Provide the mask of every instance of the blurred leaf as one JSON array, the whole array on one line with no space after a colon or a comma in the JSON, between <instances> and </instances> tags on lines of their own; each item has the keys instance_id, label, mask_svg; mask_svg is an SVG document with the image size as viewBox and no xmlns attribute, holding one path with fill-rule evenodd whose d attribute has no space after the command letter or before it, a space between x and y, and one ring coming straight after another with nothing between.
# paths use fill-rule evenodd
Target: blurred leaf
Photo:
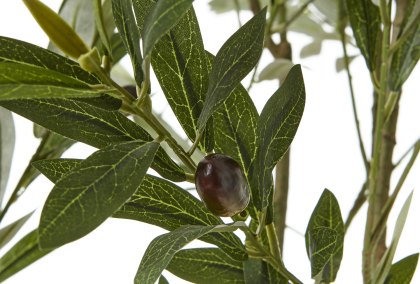
<instances>
[{"instance_id":1,"label":"blurred leaf","mask_svg":"<svg viewBox=\"0 0 420 284\"><path fill-rule=\"evenodd\" d=\"M381 32L381 20L379 12L379 8L370 1L350 0L345 0L347 7L348 14L350 22L357 45L359 48L366 61L367 66L370 71L374 71L376 67L378 53L378 43L380 42Z\"/></svg>"},{"instance_id":2,"label":"blurred leaf","mask_svg":"<svg viewBox=\"0 0 420 284\"><path fill-rule=\"evenodd\" d=\"M311 276L318 281L323 282L334 282L340 265L343 254L344 232L344 226L339 205L334 195L327 189L325 189L314 210L309 221L305 235L306 247L308 256L311 262Z\"/></svg>"},{"instance_id":3,"label":"blurred leaf","mask_svg":"<svg viewBox=\"0 0 420 284\"><path fill-rule=\"evenodd\" d=\"M127 201L140 185L159 147L159 143L151 142L146 144L142 141L132 141L109 146L96 152L69 173L59 180L46 200L41 216L39 228L39 239L41 248L55 248L80 238L91 232L102 223Z\"/></svg>"},{"instance_id":4,"label":"blurred leaf","mask_svg":"<svg viewBox=\"0 0 420 284\"><path fill-rule=\"evenodd\" d=\"M339 57L341 58L337 58L336 61L335 65L336 71L337 73L342 71L345 70L345 62L344 57ZM354 55L352 56L348 56L349 64L358 56Z\"/></svg>"},{"instance_id":5,"label":"blurred leaf","mask_svg":"<svg viewBox=\"0 0 420 284\"><path fill-rule=\"evenodd\" d=\"M339 39L339 34L335 33L326 32L323 27L323 22L309 13L303 13L295 20L292 23L287 30L304 34L317 40L322 41L328 39L335 40Z\"/></svg>"},{"instance_id":6,"label":"blurred leaf","mask_svg":"<svg viewBox=\"0 0 420 284\"><path fill-rule=\"evenodd\" d=\"M281 59L276 59L270 63L259 73L258 77L258 81L271 80L278 80L282 83L285 79L290 70L294 65L291 60L279 58Z\"/></svg>"},{"instance_id":7,"label":"blurred leaf","mask_svg":"<svg viewBox=\"0 0 420 284\"><path fill-rule=\"evenodd\" d=\"M272 193L272 171L274 167L288 149L297 131L303 113L305 102L305 88L301 69L300 65L295 65L290 71L281 87L273 94L264 107L259 118L257 126L257 151L255 160L251 168L251 185L253 202L257 209L261 210L265 208L269 205L269 198Z\"/></svg>"},{"instance_id":8,"label":"blurred leaf","mask_svg":"<svg viewBox=\"0 0 420 284\"><path fill-rule=\"evenodd\" d=\"M120 209L113 214L113 217L132 219L151 224L156 225L168 230L174 230L184 225L218 225L223 224L222 220L208 211L202 202L183 189L169 182L159 178L147 175L136 192ZM230 233L212 233L203 237L201 240L217 245L233 258L242 260L245 256L244 248L239 238Z\"/></svg>"},{"instance_id":9,"label":"blurred leaf","mask_svg":"<svg viewBox=\"0 0 420 284\"><path fill-rule=\"evenodd\" d=\"M192 241L214 231L233 231L237 229L237 225L234 224L230 225L206 226L189 225L181 227L173 231L157 237L150 243L144 254L135 278L135 283L137 284L154 283L158 279L162 272L170 262L175 254L186 245Z\"/></svg>"},{"instance_id":10,"label":"blurred leaf","mask_svg":"<svg viewBox=\"0 0 420 284\"><path fill-rule=\"evenodd\" d=\"M143 41L143 47L144 57L148 56L151 51L153 47L172 27L176 25L183 16L190 8L192 5L192 0L180 0L176 1L168 0L160 0L155 4L150 12L146 17L144 22Z\"/></svg>"},{"instance_id":11,"label":"blurred leaf","mask_svg":"<svg viewBox=\"0 0 420 284\"><path fill-rule=\"evenodd\" d=\"M224 13L229 12L237 10L236 9L235 1L217 0L212 0L208 2L211 10L217 13ZM238 0L238 4L241 9L244 10L249 10L250 8L249 4L249 0ZM265 7L267 5L261 4ZM263 1L266 2L268 1Z\"/></svg>"},{"instance_id":12,"label":"blurred leaf","mask_svg":"<svg viewBox=\"0 0 420 284\"><path fill-rule=\"evenodd\" d=\"M264 36L264 31L266 19L265 18L267 9L265 8L256 15L232 35L221 47L214 60L212 69L209 76L209 84L203 109L198 120L198 130L202 132L208 120L219 106L227 99L230 94L247 74L252 70L258 61L262 53Z\"/></svg>"},{"instance_id":13,"label":"blurred leaf","mask_svg":"<svg viewBox=\"0 0 420 284\"><path fill-rule=\"evenodd\" d=\"M83 160L77 159L50 159L46 160L40 160L32 162L32 165L51 181L55 184L68 173L80 165Z\"/></svg>"},{"instance_id":14,"label":"blurred leaf","mask_svg":"<svg viewBox=\"0 0 420 284\"><path fill-rule=\"evenodd\" d=\"M166 269L173 274L185 280L195 283L209 284L216 283L225 284L236 283L244 283L244 277L243 273L242 262L234 260L226 255L223 251L217 248L200 248L196 249L179 250L173 257Z\"/></svg>"},{"instance_id":15,"label":"blurred leaf","mask_svg":"<svg viewBox=\"0 0 420 284\"><path fill-rule=\"evenodd\" d=\"M30 217L32 216L33 212L31 212L18 219L12 223L1 229L0 230L0 249L6 245L19 231Z\"/></svg>"},{"instance_id":16,"label":"blurred leaf","mask_svg":"<svg viewBox=\"0 0 420 284\"><path fill-rule=\"evenodd\" d=\"M384 283L385 284L410 284L413 276L415 272L417 265L419 256L418 252L405 258L392 265L388 275Z\"/></svg>"},{"instance_id":17,"label":"blurred leaf","mask_svg":"<svg viewBox=\"0 0 420 284\"><path fill-rule=\"evenodd\" d=\"M11 276L15 274L44 256L51 252L53 250L40 250L38 243L38 231L34 230L28 234L23 238L9 250L6 254L1 257L0 262L0 282L1 282L7 279Z\"/></svg>"},{"instance_id":18,"label":"blurred leaf","mask_svg":"<svg viewBox=\"0 0 420 284\"><path fill-rule=\"evenodd\" d=\"M142 86L141 85L143 81L142 60L143 61L140 49L140 34L137 27L131 3L131 1L123 0L112 0L112 9L114 17L115 22L121 36L121 38L127 51L130 56L133 67L135 80L138 86Z\"/></svg>"},{"instance_id":19,"label":"blurred leaf","mask_svg":"<svg viewBox=\"0 0 420 284\"><path fill-rule=\"evenodd\" d=\"M383 283L390 272L392 266L392 262L400 239L403 230L408 214L411 203L413 192L408 196L398 216L395 226L390 246L388 247L376 268L374 272L373 281L372 283Z\"/></svg>"},{"instance_id":20,"label":"blurred leaf","mask_svg":"<svg viewBox=\"0 0 420 284\"><path fill-rule=\"evenodd\" d=\"M70 138L87 144L97 148L103 148L112 144L126 141L137 140L141 140L145 143L154 140L144 129L117 111L109 111L97 106L101 101L95 103L91 100L51 99L38 100L26 100L0 101L0 105L5 107L10 110L21 115L46 128ZM181 181L185 180L185 174L183 170L169 158L163 149L159 149L152 166L156 171L164 177L176 181Z\"/></svg>"},{"instance_id":21,"label":"blurred leaf","mask_svg":"<svg viewBox=\"0 0 420 284\"><path fill-rule=\"evenodd\" d=\"M33 16L40 26L48 36L52 42L66 54L77 59L81 55L86 53L90 50L83 41L67 22L65 21L51 9L40 1L36 0L23 0L23 1Z\"/></svg>"},{"instance_id":22,"label":"blurred leaf","mask_svg":"<svg viewBox=\"0 0 420 284\"><path fill-rule=\"evenodd\" d=\"M191 8L171 30L168 34L162 37L156 44L152 52L151 62L157 78L168 101L177 118L184 130L190 140L195 141L197 130L197 121L202 110L208 83L209 69L206 52L204 48L199 25L193 8ZM201 148L205 152L211 152L214 146L213 129L212 124L209 123L201 144Z\"/></svg>"},{"instance_id":23,"label":"blurred leaf","mask_svg":"<svg viewBox=\"0 0 420 284\"><path fill-rule=\"evenodd\" d=\"M339 14L338 13L338 2L343 0L324 0L322 1L314 1L313 4L319 12L323 15L325 19L332 27L336 27L338 22L341 19L338 19Z\"/></svg>"},{"instance_id":24,"label":"blurred leaf","mask_svg":"<svg viewBox=\"0 0 420 284\"><path fill-rule=\"evenodd\" d=\"M301 58L305 58L316 55L319 55L321 51L322 47L322 41L316 39L310 43L302 48L300 55Z\"/></svg>"},{"instance_id":25,"label":"blurred leaf","mask_svg":"<svg viewBox=\"0 0 420 284\"><path fill-rule=\"evenodd\" d=\"M244 278L246 284L288 284L289 282L285 279L269 264L261 259L253 258L249 258L243 262Z\"/></svg>"},{"instance_id":26,"label":"blurred leaf","mask_svg":"<svg viewBox=\"0 0 420 284\"><path fill-rule=\"evenodd\" d=\"M25 42L10 38L0 36L0 64L4 64L5 61L12 63L22 64L31 67L38 67L58 72L71 77L82 82L93 85L102 83L92 74L87 72L80 67L78 63L74 61L59 55L53 52Z\"/></svg>"},{"instance_id":27,"label":"blurred leaf","mask_svg":"<svg viewBox=\"0 0 420 284\"><path fill-rule=\"evenodd\" d=\"M1 107L0 108L0 206L1 206L8 180L10 172L12 160L15 144L15 128L13 118L11 112Z\"/></svg>"}]
</instances>

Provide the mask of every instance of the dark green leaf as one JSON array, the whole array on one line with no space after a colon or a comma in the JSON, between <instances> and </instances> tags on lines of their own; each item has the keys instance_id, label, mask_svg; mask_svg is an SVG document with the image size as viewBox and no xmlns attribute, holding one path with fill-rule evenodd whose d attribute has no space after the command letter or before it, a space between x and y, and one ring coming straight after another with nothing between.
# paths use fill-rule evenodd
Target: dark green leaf
<instances>
[{"instance_id":1,"label":"dark green leaf","mask_svg":"<svg viewBox=\"0 0 420 284\"><path fill-rule=\"evenodd\" d=\"M90 100L54 99L44 99L42 100L26 100L0 101L0 105L4 106L10 110L23 116L44 127L62 135L98 148L102 148L115 143L134 140L142 140L146 142L154 140L149 134L138 125L117 111L108 111L102 108L96 107L99 102ZM152 167L160 174L164 177L176 181L180 181L185 180L185 175L183 170L170 159L163 149L159 149Z\"/></svg>"},{"instance_id":2,"label":"dark green leaf","mask_svg":"<svg viewBox=\"0 0 420 284\"><path fill-rule=\"evenodd\" d=\"M146 144L142 141L131 141L123 143L112 145L96 152L69 173L59 180L46 200L41 216L39 230L40 244L42 248L55 248L80 238L92 231L103 222L128 200L140 185L159 147L159 143L151 142Z\"/></svg>"},{"instance_id":3,"label":"dark green leaf","mask_svg":"<svg viewBox=\"0 0 420 284\"><path fill-rule=\"evenodd\" d=\"M256 207L260 210L267 207L269 203L269 198L272 193L272 170L288 149L297 131L303 113L305 102L305 90L303 78L300 65L295 65L290 71L281 87L272 96L267 102L260 115L257 126L257 149L256 158L251 169L251 187L253 195L253 201Z\"/></svg>"},{"instance_id":4,"label":"dark green leaf","mask_svg":"<svg viewBox=\"0 0 420 284\"><path fill-rule=\"evenodd\" d=\"M370 1L350 0L345 0L347 7L348 14L350 22L356 42L360 50L366 61L366 63L370 71L374 71L376 67L378 53L378 42L380 42L381 32L381 22L379 8Z\"/></svg>"},{"instance_id":5,"label":"dark green leaf","mask_svg":"<svg viewBox=\"0 0 420 284\"><path fill-rule=\"evenodd\" d=\"M127 53L127 51L123 41L119 33L114 33L111 37L110 39L111 49L112 54L111 54L113 61L114 64L120 61Z\"/></svg>"},{"instance_id":6,"label":"dark green leaf","mask_svg":"<svg viewBox=\"0 0 420 284\"><path fill-rule=\"evenodd\" d=\"M159 280L158 284L169 284L168 280L162 275L159 277Z\"/></svg>"},{"instance_id":7,"label":"dark green leaf","mask_svg":"<svg viewBox=\"0 0 420 284\"><path fill-rule=\"evenodd\" d=\"M334 195L327 189L325 189L314 210L309 221L305 235L307 253L311 263L312 278L316 279L323 282L334 282L340 265L343 253L344 231L344 226L339 205Z\"/></svg>"},{"instance_id":8,"label":"dark green leaf","mask_svg":"<svg viewBox=\"0 0 420 284\"><path fill-rule=\"evenodd\" d=\"M165 95L171 107L190 140L194 141L196 137L197 127L197 121L202 110L208 83L209 68L197 19L193 8L191 8L179 22L169 33L161 38L156 44L153 50L151 60L153 68ZM213 148L212 125L210 122L204 135L204 148L201 148L206 152L210 152Z\"/></svg>"},{"instance_id":9,"label":"dark green leaf","mask_svg":"<svg viewBox=\"0 0 420 284\"><path fill-rule=\"evenodd\" d=\"M272 266L260 259L254 258L249 258L243 262L244 275L245 283L250 284L266 284L268 283L273 284L288 284L289 282L278 273Z\"/></svg>"},{"instance_id":10,"label":"dark green leaf","mask_svg":"<svg viewBox=\"0 0 420 284\"><path fill-rule=\"evenodd\" d=\"M139 31L140 35L143 35L144 25L146 17L150 14L157 0L132 0L133 4L133 9L135 13L137 26Z\"/></svg>"},{"instance_id":11,"label":"dark green leaf","mask_svg":"<svg viewBox=\"0 0 420 284\"><path fill-rule=\"evenodd\" d=\"M131 1L123 0L112 0L112 9L115 22L121 36L121 38L129 55L130 55L132 64L133 65L134 75L137 85L140 87L143 81L142 61L142 57L140 49L140 34L136 24L132 6Z\"/></svg>"},{"instance_id":12,"label":"dark green leaf","mask_svg":"<svg viewBox=\"0 0 420 284\"><path fill-rule=\"evenodd\" d=\"M219 106L227 99L229 95L241 81L254 67L257 63L261 55L263 47L264 34L266 10L266 7L255 16L231 36L221 47L214 60L212 69L209 78L209 85L207 91L203 109L198 120L198 129L202 132L208 120Z\"/></svg>"},{"instance_id":13,"label":"dark green leaf","mask_svg":"<svg viewBox=\"0 0 420 284\"><path fill-rule=\"evenodd\" d=\"M152 51L153 47L158 41L162 37L174 26L175 26L185 13L189 10L192 5L192 0L180 0L176 1L168 0L160 0L155 4L150 12L146 17L144 22L143 41L143 50L145 58Z\"/></svg>"},{"instance_id":14,"label":"dark green leaf","mask_svg":"<svg viewBox=\"0 0 420 284\"><path fill-rule=\"evenodd\" d=\"M0 204L2 204L2 200L6 189L7 183L9 177L12 159L15 143L15 128L13 118L11 112L1 107L0 108Z\"/></svg>"},{"instance_id":15,"label":"dark green leaf","mask_svg":"<svg viewBox=\"0 0 420 284\"><path fill-rule=\"evenodd\" d=\"M38 233L36 229L23 238L13 247L4 255L0 258L0 283L36 261L52 251L53 250L40 250L38 243Z\"/></svg>"},{"instance_id":16,"label":"dark green leaf","mask_svg":"<svg viewBox=\"0 0 420 284\"><path fill-rule=\"evenodd\" d=\"M4 228L0 229L0 249L6 245L19 231L29 218L32 216L33 212L31 212L26 215L18 219Z\"/></svg>"},{"instance_id":17,"label":"dark green leaf","mask_svg":"<svg viewBox=\"0 0 420 284\"><path fill-rule=\"evenodd\" d=\"M205 284L220 283L244 283L244 278L243 273L242 262L233 260L225 254L222 250L215 248L200 248L198 249L191 249L181 250L176 253L169 264L166 269L173 274L185 280L195 283Z\"/></svg>"},{"instance_id":18,"label":"dark green leaf","mask_svg":"<svg viewBox=\"0 0 420 284\"><path fill-rule=\"evenodd\" d=\"M140 187L136 192L118 211L114 213L113 217L132 219L156 225L168 230L173 230L185 225L216 225L223 224L222 220L211 213L207 210L203 203L193 196L188 192L172 183L156 177L147 175ZM230 233L212 233L203 237L203 241L217 245L232 257L236 259L243 259L245 255L244 247L238 237Z\"/></svg>"},{"instance_id":19,"label":"dark green leaf","mask_svg":"<svg viewBox=\"0 0 420 284\"><path fill-rule=\"evenodd\" d=\"M73 61L48 50L39 47L31 44L14 39L0 36L0 64L5 61L24 64L28 66L36 66L58 72L74 78L75 79L93 85L101 83L94 75L87 72L81 68L77 62Z\"/></svg>"},{"instance_id":20,"label":"dark green leaf","mask_svg":"<svg viewBox=\"0 0 420 284\"><path fill-rule=\"evenodd\" d=\"M405 258L393 264L385 281L384 284L410 284L413 276L415 272L417 265L419 256L418 252Z\"/></svg>"},{"instance_id":21,"label":"dark green leaf","mask_svg":"<svg viewBox=\"0 0 420 284\"><path fill-rule=\"evenodd\" d=\"M51 181L54 183L56 183L68 173L70 172L78 166L83 161L79 159L51 159L49 160L39 160L31 163L32 165Z\"/></svg>"},{"instance_id":22,"label":"dark green leaf","mask_svg":"<svg viewBox=\"0 0 420 284\"><path fill-rule=\"evenodd\" d=\"M170 262L175 253L177 252L190 242L207 234L213 231L234 231L240 226L246 226L243 222L239 225L234 224L230 225L206 226L187 225L179 228L171 232L162 235L154 239L149 245L144 254L135 278L135 284L153 284L158 279L162 272Z\"/></svg>"}]
</instances>

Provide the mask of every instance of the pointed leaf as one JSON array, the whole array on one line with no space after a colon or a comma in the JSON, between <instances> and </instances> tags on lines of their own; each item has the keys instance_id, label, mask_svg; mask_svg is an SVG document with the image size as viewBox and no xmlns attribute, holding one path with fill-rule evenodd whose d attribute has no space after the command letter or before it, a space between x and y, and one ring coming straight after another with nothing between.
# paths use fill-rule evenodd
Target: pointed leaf
<instances>
[{"instance_id":1,"label":"pointed leaf","mask_svg":"<svg viewBox=\"0 0 420 284\"><path fill-rule=\"evenodd\" d=\"M203 110L200 115L198 122L199 131L202 132L207 122L217 108L227 99L229 95L241 81L254 67L257 63L261 55L263 46L265 24L266 20L265 18L267 9L264 8L230 37L222 46L214 59L213 66L209 78L209 85L207 91Z\"/></svg>"},{"instance_id":2,"label":"pointed leaf","mask_svg":"<svg viewBox=\"0 0 420 284\"><path fill-rule=\"evenodd\" d=\"M168 280L162 275L159 277L159 280L158 284L169 284Z\"/></svg>"},{"instance_id":3,"label":"pointed leaf","mask_svg":"<svg viewBox=\"0 0 420 284\"><path fill-rule=\"evenodd\" d=\"M19 231L30 217L32 216L33 212L31 212L18 219L4 228L0 229L0 249L6 245Z\"/></svg>"},{"instance_id":4,"label":"pointed leaf","mask_svg":"<svg viewBox=\"0 0 420 284\"><path fill-rule=\"evenodd\" d=\"M44 256L51 252L53 250L40 250L38 242L38 231L34 230L28 234L23 238L16 244L4 255L0 259L0 282L4 281L11 276L15 274Z\"/></svg>"},{"instance_id":5,"label":"pointed leaf","mask_svg":"<svg viewBox=\"0 0 420 284\"><path fill-rule=\"evenodd\" d=\"M405 258L393 264L386 279L384 283L387 284L410 284L413 276L416 270L417 265L419 256L418 252Z\"/></svg>"},{"instance_id":6,"label":"pointed leaf","mask_svg":"<svg viewBox=\"0 0 420 284\"><path fill-rule=\"evenodd\" d=\"M203 226L197 226L193 225L181 227L173 231L155 238L149 245L144 254L135 278L135 284L151 284L155 282L169 263L175 254L177 252L190 242L207 234L213 231L233 231L237 229L234 223L233 225Z\"/></svg>"},{"instance_id":7,"label":"pointed leaf","mask_svg":"<svg viewBox=\"0 0 420 284\"><path fill-rule=\"evenodd\" d=\"M130 199L117 211L113 215L112 217L133 219L151 224L156 225L168 230L174 230L184 225L216 225L223 224L222 220L208 211L202 202L183 189L169 182L159 178L147 175L140 187ZM245 256L244 248L239 238L230 233L212 233L203 237L203 241L217 245L233 258L242 260Z\"/></svg>"},{"instance_id":8,"label":"pointed leaf","mask_svg":"<svg viewBox=\"0 0 420 284\"><path fill-rule=\"evenodd\" d=\"M142 60L143 61L140 49L140 34L136 24L132 6L131 1L123 0L112 0L112 10L115 22L121 36L121 38L127 51L130 56L133 67L135 80L138 86L142 86L141 85L143 81Z\"/></svg>"},{"instance_id":9,"label":"pointed leaf","mask_svg":"<svg viewBox=\"0 0 420 284\"><path fill-rule=\"evenodd\" d=\"M58 47L66 54L73 58L77 58L83 54L87 53L89 50L85 43L83 41L73 29L63 19L47 6L38 0L23 0L25 4L30 11L32 15L50 39Z\"/></svg>"},{"instance_id":10,"label":"pointed leaf","mask_svg":"<svg viewBox=\"0 0 420 284\"><path fill-rule=\"evenodd\" d=\"M305 236L307 253L311 263L312 278L316 279L323 282L334 282L340 265L343 253L344 231L344 226L339 205L334 195L327 189L325 189L314 210L309 221Z\"/></svg>"},{"instance_id":11,"label":"pointed leaf","mask_svg":"<svg viewBox=\"0 0 420 284\"><path fill-rule=\"evenodd\" d=\"M115 143L134 140L142 140L145 142L154 140L151 136L137 124L127 118L118 111L108 111L98 106L90 100L54 99L25 100L0 101L0 105L31 120L44 127L67 137L87 144L97 148L102 148ZM163 149L159 149L154 162L152 166L158 173L167 178L176 181L181 181L185 180L185 174L183 170L170 159Z\"/></svg>"},{"instance_id":12,"label":"pointed leaf","mask_svg":"<svg viewBox=\"0 0 420 284\"><path fill-rule=\"evenodd\" d=\"M212 283L244 283L244 277L243 273L242 262L234 260L227 256L222 250L215 248L200 248L198 249L191 249L181 250L176 253L169 264L166 269L173 274L185 280L195 283L211 284Z\"/></svg>"},{"instance_id":13,"label":"pointed leaf","mask_svg":"<svg viewBox=\"0 0 420 284\"><path fill-rule=\"evenodd\" d=\"M255 206L260 210L267 207L269 203L269 198L272 193L272 171L274 167L288 149L297 131L303 113L305 102L305 88L300 65L295 65L290 71L282 86L277 90L267 102L260 115L257 128L257 153L251 171L251 187Z\"/></svg>"},{"instance_id":14,"label":"pointed leaf","mask_svg":"<svg viewBox=\"0 0 420 284\"><path fill-rule=\"evenodd\" d=\"M378 53L377 45L380 41L381 31L381 22L379 8L370 1L350 0L345 0L346 5L350 22L357 45L359 48L366 61L367 66L370 71L375 71Z\"/></svg>"},{"instance_id":15,"label":"pointed leaf","mask_svg":"<svg viewBox=\"0 0 420 284\"><path fill-rule=\"evenodd\" d=\"M51 159L49 160L39 160L31 163L33 166L51 181L54 183L56 183L68 173L69 173L74 169L80 165L83 160L77 159Z\"/></svg>"},{"instance_id":16,"label":"pointed leaf","mask_svg":"<svg viewBox=\"0 0 420 284\"><path fill-rule=\"evenodd\" d=\"M15 128L13 118L11 112L1 107L0 108L0 205L2 202L6 188L10 172L12 159L15 143Z\"/></svg>"},{"instance_id":17,"label":"pointed leaf","mask_svg":"<svg viewBox=\"0 0 420 284\"><path fill-rule=\"evenodd\" d=\"M158 79L164 93L173 111L188 137L191 141L195 141L197 130L197 121L202 110L208 83L208 79L210 67L207 61L207 55L204 48L200 30L196 16L192 7L171 30L168 34L162 37L156 44L153 50L151 60L152 66ZM212 124L208 123L207 131L203 134L202 148L204 152L209 152L213 150L214 143L212 132Z\"/></svg>"},{"instance_id":18,"label":"pointed leaf","mask_svg":"<svg viewBox=\"0 0 420 284\"><path fill-rule=\"evenodd\" d=\"M143 47L144 57L148 56L152 49L159 39L165 35L182 17L190 8L192 5L192 0L180 0L176 1L168 0L160 0L155 4L150 12L145 19L144 25L143 38Z\"/></svg>"},{"instance_id":19,"label":"pointed leaf","mask_svg":"<svg viewBox=\"0 0 420 284\"><path fill-rule=\"evenodd\" d=\"M145 144L141 141L132 141L110 146L96 152L84 161L76 168L59 180L45 202L40 221L39 230L40 244L42 248L55 248L80 238L92 231L103 222L128 200L140 185L159 147L159 143L153 142Z\"/></svg>"}]
</instances>

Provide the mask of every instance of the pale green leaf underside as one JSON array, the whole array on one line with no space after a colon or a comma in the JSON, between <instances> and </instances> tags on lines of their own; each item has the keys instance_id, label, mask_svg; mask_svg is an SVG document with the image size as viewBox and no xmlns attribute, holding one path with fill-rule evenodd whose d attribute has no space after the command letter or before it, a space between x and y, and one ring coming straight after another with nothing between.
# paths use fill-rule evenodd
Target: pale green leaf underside
<instances>
[{"instance_id":1,"label":"pale green leaf underside","mask_svg":"<svg viewBox=\"0 0 420 284\"><path fill-rule=\"evenodd\" d=\"M159 143L151 142L145 144L141 141L132 141L110 146L96 152L86 159L76 168L59 180L50 194L43 208L39 227L40 245L44 248L55 248L82 237L97 227L116 211L120 206L124 204L140 185L159 147Z\"/></svg>"},{"instance_id":2,"label":"pale green leaf underside","mask_svg":"<svg viewBox=\"0 0 420 284\"><path fill-rule=\"evenodd\" d=\"M1 204L6 189L7 183L9 177L12 159L15 143L15 128L12 113L4 108L0 107L0 204Z\"/></svg>"}]
</instances>

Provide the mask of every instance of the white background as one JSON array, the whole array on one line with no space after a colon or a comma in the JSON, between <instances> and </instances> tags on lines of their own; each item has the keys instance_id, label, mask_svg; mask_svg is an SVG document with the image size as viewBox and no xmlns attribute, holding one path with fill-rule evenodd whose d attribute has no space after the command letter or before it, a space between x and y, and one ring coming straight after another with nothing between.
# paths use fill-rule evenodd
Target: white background
<instances>
[{"instance_id":1,"label":"white background","mask_svg":"<svg viewBox=\"0 0 420 284\"><path fill-rule=\"evenodd\" d=\"M364 168L358 147L349 94L345 73L336 73L334 66L336 57L343 56L339 42L328 41L323 45L322 56L301 60L296 55L293 63L302 63L307 95L306 107L299 130L292 145L291 175L290 182L291 189L287 222L293 230L287 230L284 257L285 265L305 283L312 283L310 276L310 266L306 254L303 236L296 232L304 233L311 213L324 188L328 188L337 196L345 220L365 177ZM37 283L132 283L138 265L149 242L165 230L130 220L110 219L85 238L60 248L6 281L6 284ZM22 1L1 0L0 5L0 35L23 40L46 48L48 40L27 11ZM401 101L395 161L419 138L420 102L418 87L420 71L417 67L406 85ZM217 15L210 11L206 1L194 1L206 48L215 54L223 43L238 27L236 15L232 13ZM361 283L361 256L366 207L365 205L355 219L345 239L344 256L336 283ZM363 137L368 151L370 151L372 90L364 60L359 56L351 65L354 81L358 109L360 116ZM25 227L19 238L37 226L40 210L53 184L41 176L30 187L27 192L11 210L5 219L6 224L33 210L38 210ZM18 116L14 116L17 129L16 148L8 190L10 194L39 142L32 135L32 123ZM397 251L395 261L420 250L420 234L417 217L420 213L420 198L415 192L410 213ZM401 205L412 190L420 185L420 167L417 161L405 183L390 218L390 232ZM260 112L267 98L278 88L275 80L256 85L250 92ZM79 143L66 152L65 157L86 158L94 149ZM295 56L304 45L311 41L307 36L289 33ZM173 122L173 116L162 100L156 100L153 107L159 111L165 110L164 117ZM394 174L391 189L395 186L403 167L398 167ZM45 3L57 11L60 1L45 1ZM165 273L171 283L186 283L181 280ZM242 22L250 18L250 13L242 13ZM272 58L264 52L263 62L269 62ZM420 283L420 273L416 273L413 283ZM156 83L153 91L158 91Z\"/></svg>"}]
</instances>

